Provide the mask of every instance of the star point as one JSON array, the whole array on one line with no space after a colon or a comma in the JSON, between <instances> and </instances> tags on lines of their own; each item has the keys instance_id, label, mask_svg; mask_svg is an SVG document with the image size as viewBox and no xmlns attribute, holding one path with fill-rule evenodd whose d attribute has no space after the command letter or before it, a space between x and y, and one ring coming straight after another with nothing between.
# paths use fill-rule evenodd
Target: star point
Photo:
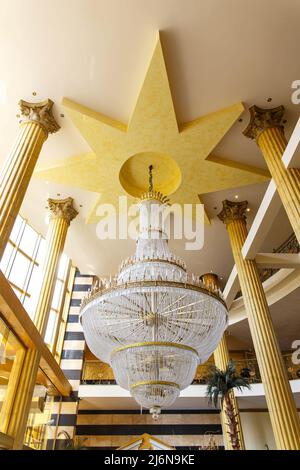
<instances>
[{"instance_id":1,"label":"star point","mask_svg":"<svg viewBox=\"0 0 300 470\"><path fill-rule=\"evenodd\" d=\"M218 157L208 158L213 150L239 117L244 109L243 104L239 103L198 118L183 125L178 125L161 43L160 35L128 125L65 98L63 100L64 108L74 124L90 146L91 153L71 157L45 168L39 168L35 173L36 177L62 184L75 186L101 195L90 212L87 222L94 223L98 221L97 204L104 202L110 202L115 205L119 196L128 194L129 202L134 202L136 197L147 189L148 167L150 162L154 168L154 188L171 197L171 202L182 204L189 203L200 203L197 195L260 182L266 180L267 176L258 168L237 164Z\"/></svg>"}]
</instances>

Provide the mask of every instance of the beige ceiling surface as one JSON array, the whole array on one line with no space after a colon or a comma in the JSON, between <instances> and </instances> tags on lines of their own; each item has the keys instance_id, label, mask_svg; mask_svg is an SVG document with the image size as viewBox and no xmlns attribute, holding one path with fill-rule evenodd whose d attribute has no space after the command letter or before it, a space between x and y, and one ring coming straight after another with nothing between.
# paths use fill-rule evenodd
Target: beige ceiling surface
<instances>
[{"instance_id":1,"label":"beige ceiling surface","mask_svg":"<svg viewBox=\"0 0 300 470\"><path fill-rule=\"evenodd\" d=\"M270 307L270 311L272 316L274 327L282 350L287 351L292 350L292 343L299 338L300 328L300 288L297 289ZM240 349L247 348L253 351L253 346L250 332L247 320L244 320L229 327L229 343L232 349ZM237 343L238 340L242 346L241 348Z\"/></svg>"},{"instance_id":2,"label":"beige ceiling surface","mask_svg":"<svg viewBox=\"0 0 300 470\"><path fill-rule=\"evenodd\" d=\"M50 136L43 148L39 163L40 167L91 150L71 121L64 113L61 103L63 96L122 122L128 122L153 51L158 30L162 31L162 41L177 120L181 124L242 101L246 108L253 103L262 106L276 106L282 103L287 109L287 135L291 132L300 111L300 107L291 103L291 82L300 78L297 48L300 38L299 20L300 4L297 0L272 0L245 2L238 0L63 0L0 0L0 124L1 128L0 151L0 165L9 150L17 133L18 99L39 100L49 97L55 101L55 115L62 128L57 134ZM96 238L94 225L88 226L84 223L89 207L97 199L94 193L45 181L32 180L22 210L36 228L45 233L47 227L45 221L47 195L54 197L58 194L75 198L80 215L72 224L68 238L66 250L84 272L94 272L105 275L115 271L122 258L127 256L134 250L134 241L100 241ZM226 278L233 266L225 229L215 216L224 197L232 198L237 193L250 201L250 220L256 212L267 184L260 183L254 186L207 195L204 201L213 224L205 228L205 246L199 253L184 252L183 243L172 243L178 253L186 259L189 268L198 273L212 269ZM241 134L249 118L246 110L242 115L243 122L237 122L214 150L214 155L265 169L264 163L256 146ZM270 249L280 244L285 234L278 231L270 243ZM281 225L287 224L283 212Z\"/></svg>"}]
</instances>

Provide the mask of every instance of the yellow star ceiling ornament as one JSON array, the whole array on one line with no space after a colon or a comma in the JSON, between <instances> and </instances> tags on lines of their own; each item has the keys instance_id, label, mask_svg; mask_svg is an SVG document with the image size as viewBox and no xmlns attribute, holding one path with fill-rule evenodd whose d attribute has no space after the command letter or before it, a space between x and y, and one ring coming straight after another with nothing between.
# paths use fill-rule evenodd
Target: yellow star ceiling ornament
<instances>
[{"instance_id":1,"label":"yellow star ceiling ornament","mask_svg":"<svg viewBox=\"0 0 300 470\"><path fill-rule=\"evenodd\" d=\"M98 193L99 197L88 216L87 223L94 223L98 221L97 208L101 203L111 203L118 207L118 196L123 195L129 196L129 203L134 202L148 187L148 167L153 164L154 188L166 195L172 195L171 202L180 204L191 203L199 203L200 195L229 188L257 183L266 180L268 174L263 170L216 157L208 157L212 151L244 110L242 103L235 104L225 109L203 116L184 125L179 125L176 118L160 38L159 38L129 124L124 124L65 98L63 100L63 106L71 119L91 148L91 152L71 157L36 171L34 176L53 182L71 186Z\"/></svg>"}]
</instances>

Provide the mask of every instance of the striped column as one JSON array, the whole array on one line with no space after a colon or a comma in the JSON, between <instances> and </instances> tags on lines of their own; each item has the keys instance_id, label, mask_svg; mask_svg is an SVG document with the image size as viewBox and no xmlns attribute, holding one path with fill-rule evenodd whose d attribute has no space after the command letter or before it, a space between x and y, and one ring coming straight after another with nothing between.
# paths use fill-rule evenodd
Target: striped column
<instances>
[{"instance_id":1,"label":"striped column","mask_svg":"<svg viewBox=\"0 0 300 470\"><path fill-rule=\"evenodd\" d=\"M61 441L67 438L73 439L75 435L75 431L78 402L78 393L83 365L85 343L82 328L79 319L80 305L83 298L91 288L94 280L93 276L87 275L82 275L76 271L72 293L63 346L60 365L65 375L68 378L73 390L71 397L55 397L51 419L53 423L48 434L47 450L58 448L62 445Z\"/></svg>"},{"instance_id":2,"label":"striped column","mask_svg":"<svg viewBox=\"0 0 300 470\"><path fill-rule=\"evenodd\" d=\"M49 133L53 133L58 131L59 127L52 115L52 110L53 102L49 99L39 103L31 103L21 100L19 103L21 114L20 127L20 131L16 141L6 161L0 176L0 260L2 256L14 224L22 203L43 144L47 138Z\"/></svg>"},{"instance_id":3,"label":"striped column","mask_svg":"<svg viewBox=\"0 0 300 470\"><path fill-rule=\"evenodd\" d=\"M226 224L231 244L233 255L237 270L244 302L247 313L250 330L263 384L271 422L277 448L283 450L300 450L300 423L298 414L277 340L267 302L256 264L254 260L245 260L241 251L247 236L246 219L245 213L247 206L247 201L241 202L232 202L225 200L219 218Z\"/></svg>"},{"instance_id":4,"label":"striped column","mask_svg":"<svg viewBox=\"0 0 300 470\"><path fill-rule=\"evenodd\" d=\"M287 145L287 142L284 133L284 128L282 124L282 120L284 112L284 107L280 106L272 109L262 109L254 105L249 109L250 113L250 122L244 132L244 136L255 139L263 155L280 197L298 241L300 243L300 168L286 168L282 160L282 156Z\"/></svg>"}]
</instances>

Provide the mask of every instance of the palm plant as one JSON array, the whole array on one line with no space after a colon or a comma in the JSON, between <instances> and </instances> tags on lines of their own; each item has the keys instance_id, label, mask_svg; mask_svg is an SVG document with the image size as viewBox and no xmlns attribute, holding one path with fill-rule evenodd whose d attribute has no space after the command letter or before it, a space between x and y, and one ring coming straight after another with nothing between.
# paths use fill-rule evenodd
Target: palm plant
<instances>
[{"instance_id":1,"label":"palm plant","mask_svg":"<svg viewBox=\"0 0 300 470\"><path fill-rule=\"evenodd\" d=\"M66 439L59 440L59 447L58 445L59 450L84 450L85 448L83 444L88 439L86 438L82 439L84 440L77 439L79 438L72 439L69 434L64 430L59 433L58 433L57 437L61 436L59 435L64 435Z\"/></svg>"},{"instance_id":2,"label":"palm plant","mask_svg":"<svg viewBox=\"0 0 300 470\"><path fill-rule=\"evenodd\" d=\"M238 432L238 427L237 414L231 398L231 393L233 389L241 390L244 388L250 388L250 385L247 379L241 376L236 373L236 367L233 361L230 361L224 371L214 366L212 368L210 376L208 378L207 390L206 394L209 399L209 403L214 405L217 409L220 401L221 410L224 410L227 421L229 431L228 432L233 450L240 450L240 446Z\"/></svg>"}]
</instances>

